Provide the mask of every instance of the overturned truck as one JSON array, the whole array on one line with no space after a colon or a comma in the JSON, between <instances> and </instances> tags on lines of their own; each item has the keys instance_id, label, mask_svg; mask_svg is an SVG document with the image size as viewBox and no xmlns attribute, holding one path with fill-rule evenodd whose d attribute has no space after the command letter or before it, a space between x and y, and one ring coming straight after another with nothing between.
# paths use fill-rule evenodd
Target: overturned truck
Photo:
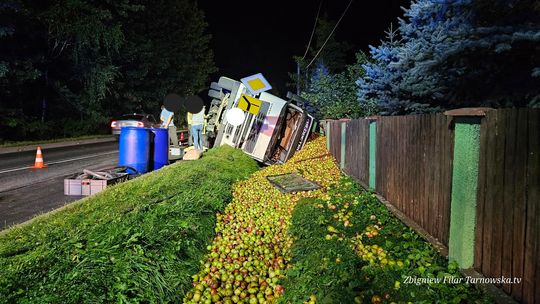
<instances>
[{"instance_id":1,"label":"overturned truck","mask_svg":"<svg viewBox=\"0 0 540 304\"><path fill-rule=\"evenodd\" d=\"M303 147L309 136L314 125L314 118L301 107L306 101L300 97L289 92L286 101L274 95L264 92L255 95L250 92L243 83L226 77L220 77L219 81L212 83L208 95L213 98L210 107L207 118L206 135L215 147L226 144L242 150L256 160L268 165L279 163L283 163L293 156L295 152ZM243 99L250 97L257 98L257 115L245 110L245 118L242 124L235 126L227 122L226 111L239 106Z\"/></svg>"}]
</instances>

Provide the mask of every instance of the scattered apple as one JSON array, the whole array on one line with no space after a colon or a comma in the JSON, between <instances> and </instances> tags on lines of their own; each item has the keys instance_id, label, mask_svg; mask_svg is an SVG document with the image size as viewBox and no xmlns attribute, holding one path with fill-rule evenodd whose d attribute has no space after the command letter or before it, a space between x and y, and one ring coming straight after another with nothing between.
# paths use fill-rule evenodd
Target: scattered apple
<instances>
[{"instance_id":1,"label":"scattered apple","mask_svg":"<svg viewBox=\"0 0 540 304\"><path fill-rule=\"evenodd\" d=\"M233 199L223 212L216 215L215 237L211 245L206 248L209 252L203 260L199 273L193 276L193 289L187 293L184 302L191 303L272 303L287 290L277 283L282 279L291 259L290 248L294 240L287 233L291 215L297 202L303 197L317 197L328 202L327 207L335 211L339 208L334 202L330 203L330 197L327 192L328 187L338 182L341 172L330 155L319 158L313 157L327 154L325 138L319 138L307 144L286 163L267 167L256 172L247 180L237 182L233 188ZM310 191L291 193L281 193L266 180L266 176L281 174L300 171L304 177L313 181L322 186L322 188ZM338 238L338 230L330 225L326 239ZM312 296L309 303L315 303L316 298ZM320 203L317 207L324 208Z\"/></svg>"}]
</instances>

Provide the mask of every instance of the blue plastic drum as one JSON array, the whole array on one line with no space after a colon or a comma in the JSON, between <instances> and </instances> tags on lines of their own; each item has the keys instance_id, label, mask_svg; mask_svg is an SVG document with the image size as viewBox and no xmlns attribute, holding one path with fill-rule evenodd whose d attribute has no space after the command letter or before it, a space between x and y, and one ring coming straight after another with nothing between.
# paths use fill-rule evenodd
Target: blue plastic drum
<instances>
[{"instance_id":1,"label":"blue plastic drum","mask_svg":"<svg viewBox=\"0 0 540 304\"><path fill-rule=\"evenodd\" d=\"M156 170L168 164L168 156L169 150L168 152L169 144L168 133L168 129L164 128L152 128L151 131L153 132L154 136L153 159L153 169Z\"/></svg>"},{"instance_id":2,"label":"blue plastic drum","mask_svg":"<svg viewBox=\"0 0 540 304\"><path fill-rule=\"evenodd\" d=\"M140 173L147 173L151 167L150 164L150 153L152 132L148 128L130 127L122 127L121 129L119 143L119 166L126 166L135 168ZM128 170L128 173L137 173L135 172L129 172L133 170Z\"/></svg>"}]
</instances>

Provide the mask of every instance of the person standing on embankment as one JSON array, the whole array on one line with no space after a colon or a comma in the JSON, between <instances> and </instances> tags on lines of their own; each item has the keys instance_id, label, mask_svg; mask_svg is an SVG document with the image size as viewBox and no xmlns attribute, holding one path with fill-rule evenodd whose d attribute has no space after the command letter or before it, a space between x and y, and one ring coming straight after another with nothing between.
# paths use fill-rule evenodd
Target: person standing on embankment
<instances>
[{"instance_id":1,"label":"person standing on embankment","mask_svg":"<svg viewBox=\"0 0 540 304\"><path fill-rule=\"evenodd\" d=\"M194 146L197 150L202 151L203 149L203 145L202 134L203 128L205 121L205 108L204 105L200 112L196 113L193 113L191 119L191 130L193 138L194 144Z\"/></svg>"},{"instance_id":2,"label":"person standing on embankment","mask_svg":"<svg viewBox=\"0 0 540 304\"><path fill-rule=\"evenodd\" d=\"M160 119L162 123L162 127L164 128L168 128L169 144L175 147L178 147L178 139L176 130L176 126L175 126L173 121L174 117L174 113L169 111L163 106L162 105L162 110L160 115Z\"/></svg>"}]
</instances>

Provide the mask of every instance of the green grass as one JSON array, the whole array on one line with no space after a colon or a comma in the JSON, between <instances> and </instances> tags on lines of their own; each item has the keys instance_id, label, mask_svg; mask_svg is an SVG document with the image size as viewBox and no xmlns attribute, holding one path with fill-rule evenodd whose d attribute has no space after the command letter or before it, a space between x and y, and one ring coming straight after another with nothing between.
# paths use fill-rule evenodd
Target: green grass
<instances>
[{"instance_id":1,"label":"green grass","mask_svg":"<svg viewBox=\"0 0 540 304\"><path fill-rule=\"evenodd\" d=\"M222 211L232 197L231 191L233 183L248 176L258 169L256 163L240 151L226 146L209 151L198 161L178 163L126 183L114 186L107 190L55 213L43 215L24 225L14 227L0 235L0 303L133 303L180 302L184 295L191 287L191 275L197 272L199 264L214 233L216 211Z\"/></svg>"},{"instance_id":2,"label":"green grass","mask_svg":"<svg viewBox=\"0 0 540 304\"><path fill-rule=\"evenodd\" d=\"M414 303L491 303L490 299L472 285L439 283L431 284L405 284L406 277L427 278L461 277L456 265L438 254L433 247L389 212L372 194L360 188L354 181L347 177L341 179L337 186L329 190L329 200L309 198L300 201L293 212L291 225L288 231L294 239L292 247L292 267L288 270L282 283L286 291L280 299L280 303L301 303L315 297L317 303ZM386 258L376 254L375 259L372 263L353 247L354 241L361 234L363 246L378 246L384 250ZM375 226L381 228L376 236L366 237L366 228ZM345 220L338 220L340 215L350 213L346 227ZM392 264L386 264L390 259Z\"/></svg>"},{"instance_id":3,"label":"green grass","mask_svg":"<svg viewBox=\"0 0 540 304\"><path fill-rule=\"evenodd\" d=\"M75 141L89 139L107 138L113 136L110 134L106 135L87 135L75 137L65 138L61 138L46 140L21 141L4 141L0 140L0 148L16 147L30 145L40 145L52 143L62 142Z\"/></svg>"}]
</instances>

